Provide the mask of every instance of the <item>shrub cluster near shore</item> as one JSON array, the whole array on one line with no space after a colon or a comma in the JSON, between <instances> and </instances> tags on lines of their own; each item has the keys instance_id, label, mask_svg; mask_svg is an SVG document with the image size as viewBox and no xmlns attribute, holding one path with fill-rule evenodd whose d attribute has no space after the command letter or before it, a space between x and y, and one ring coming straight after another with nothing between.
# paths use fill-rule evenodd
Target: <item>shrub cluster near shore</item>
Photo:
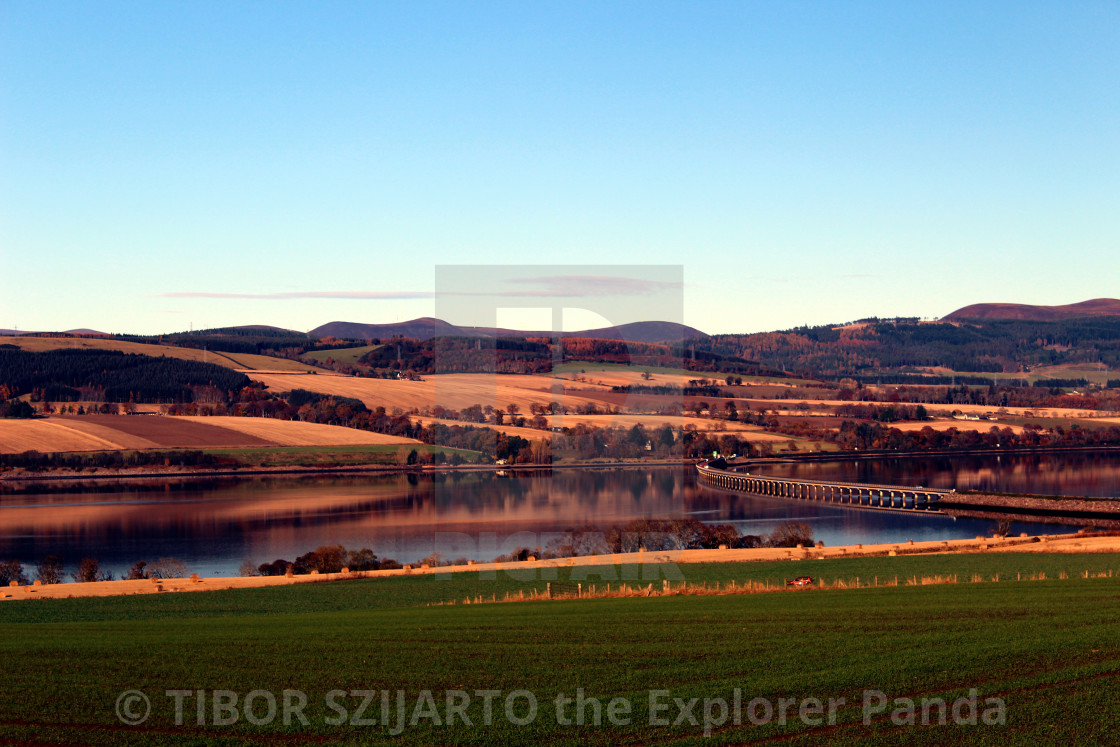
<instances>
[{"instance_id":1,"label":"shrub cluster near shore","mask_svg":"<svg viewBox=\"0 0 1120 747\"><path fill-rule=\"evenodd\" d=\"M571 530L556 537L545 547L521 548L493 558L492 562L526 561L530 558L544 559L667 550L809 546L813 544L812 528L801 522L786 522L778 526L770 536L742 535L732 524L711 525L692 519L662 520L643 519L605 528L589 527ZM247 561L238 569L241 576L271 576L339 573L344 569L354 572L399 569L403 565L395 559L379 557L369 548L350 550L338 544L321 546L290 561L282 558L257 565ZM185 578L190 572L185 564L175 558L161 558L155 561L136 561L123 576L123 580ZM65 560L57 555L48 555L36 563L34 580L44 584L58 584L66 579ZM112 574L102 570L97 559L83 558L70 576L74 582L84 582L114 580ZM26 572L19 560L0 561L0 587L14 581L23 586L30 582ZM439 566L468 565L467 558L447 559L438 552L416 561L416 565Z\"/></svg>"}]
</instances>

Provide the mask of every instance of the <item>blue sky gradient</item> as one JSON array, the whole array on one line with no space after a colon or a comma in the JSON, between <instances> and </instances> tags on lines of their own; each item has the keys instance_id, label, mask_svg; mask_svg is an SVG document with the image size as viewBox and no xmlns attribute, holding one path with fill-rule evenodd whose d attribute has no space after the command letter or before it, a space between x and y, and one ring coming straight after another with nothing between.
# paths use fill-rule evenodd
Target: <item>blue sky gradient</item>
<instances>
[{"instance_id":1,"label":"blue sky gradient","mask_svg":"<svg viewBox=\"0 0 1120 747\"><path fill-rule=\"evenodd\" d=\"M594 265L659 264L684 266L684 321L708 332L747 332L893 315L935 317L980 301L1056 304L1120 295L1120 3L719 3L29 2L0 3L0 253L5 281L0 300L0 328L155 332L261 322L305 331L328 321L391 322L432 313L436 265L574 265L571 275L595 275Z\"/></svg>"}]
</instances>

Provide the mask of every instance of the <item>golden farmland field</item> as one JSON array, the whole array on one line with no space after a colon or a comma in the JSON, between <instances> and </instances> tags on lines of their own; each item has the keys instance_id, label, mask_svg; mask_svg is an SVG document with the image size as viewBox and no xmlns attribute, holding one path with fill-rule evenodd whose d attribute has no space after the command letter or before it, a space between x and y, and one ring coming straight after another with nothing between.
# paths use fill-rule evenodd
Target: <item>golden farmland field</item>
<instances>
[{"instance_id":1,"label":"golden farmland field","mask_svg":"<svg viewBox=\"0 0 1120 747\"><path fill-rule=\"evenodd\" d=\"M58 452L112 450L125 448L120 442L85 433L80 429L67 426L52 418L40 420L24 420L6 419L0 420L0 453L20 453L31 450L43 452Z\"/></svg>"},{"instance_id":2,"label":"golden farmland field","mask_svg":"<svg viewBox=\"0 0 1120 747\"><path fill-rule=\"evenodd\" d=\"M566 371L557 374L557 377L576 386L596 385L605 387L641 385L650 386L673 386L682 387L687 385L689 381L702 378L706 375L699 373L687 375L659 372L655 369L650 369L650 379L643 378L642 369L627 370L617 369L596 369L589 363L587 368L580 371Z\"/></svg>"},{"instance_id":3,"label":"golden farmland field","mask_svg":"<svg viewBox=\"0 0 1120 747\"><path fill-rule=\"evenodd\" d=\"M932 420L934 421L892 423L886 424L890 427L903 431L920 431L926 427L939 431L955 428L960 431L976 430L983 432L989 431L993 427L1001 429L1008 428L1016 434L1021 434L1024 430L1023 426L1010 424L1000 421L986 421L943 419Z\"/></svg>"},{"instance_id":4,"label":"golden farmland field","mask_svg":"<svg viewBox=\"0 0 1120 747\"><path fill-rule=\"evenodd\" d=\"M410 444L419 444L418 440L333 425L265 418L222 416L178 416L175 420L192 421L220 427L259 438L280 446L332 446Z\"/></svg>"},{"instance_id":5,"label":"golden farmland field","mask_svg":"<svg viewBox=\"0 0 1120 747\"><path fill-rule=\"evenodd\" d=\"M556 379L545 375L452 374L427 376L421 381L361 378L334 375L278 374L254 373L250 377L265 384L275 393L298 389L359 399L370 408L384 407L391 412L394 408L423 410L437 405L458 410L477 404L505 409L510 403L516 404L526 414L533 403L545 405L553 400L552 386ZM583 404L593 403L601 407L603 402L568 391L559 398L567 408L576 408ZM579 388L610 392L610 387L579 384ZM572 382L560 382L572 387Z\"/></svg>"},{"instance_id":6,"label":"golden farmland field","mask_svg":"<svg viewBox=\"0 0 1120 747\"><path fill-rule=\"evenodd\" d=\"M330 425L260 418L224 417L188 417L109 415L59 416L30 420L0 419L0 453L20 453L25 451L58 452L185 448L378 445L420 443L415 440Z\"/></svg>"}]
</instances>

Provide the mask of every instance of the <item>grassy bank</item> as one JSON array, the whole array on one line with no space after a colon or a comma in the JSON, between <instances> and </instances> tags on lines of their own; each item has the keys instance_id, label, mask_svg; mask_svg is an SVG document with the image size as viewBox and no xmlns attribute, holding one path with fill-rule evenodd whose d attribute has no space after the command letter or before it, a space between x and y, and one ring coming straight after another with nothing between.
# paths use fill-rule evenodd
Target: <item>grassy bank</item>
<instances>
[{"instance_id":1,"label":"grassy bank","mask_svg":"<svg viewBox=\"0 0 1120 747\"><path fill-rule=\"evenodd\" d=\"M0 739L102 744L257 744L287 742L430 744L647 744L763 742L785 736L793 744L1017 744L1107 742L1116 728L1114 675L1120 670L1120 560L1116 555L1019 555L1011 554L680 566L689 584L774 581L808 573L828 580L898 576L898 586L753 594L576 600L464 605L462 600L544 587L539 570L487 579L476 574L315 584L233 592L7 603L0 605L0 662L6 677L0 696ZM920 698L942 697L949 704L976 687L982 714L986 697L1003 699L1006 725L896 725L889 719L899 697ZM223 689L244 695L265 690L280 704L285 688L306 694L305 724L275 720L255 726L239 710L236 724L215 724L211 692ZM837 700L835 724L808 725L793 707L784 724L757 705L752 725L745 708L756 697L779 707L779 698ZM365 697L356 690L378 691L364 718L380 719L380 690L390 692L389 720L395 723L397 690L404 691L405 725L398 736L381 724L335 724L341 707L351 719ZM575 698L578 689L601 702L601 726L557 723L557 695ZM124 726L113 709L121 692L142 690L152 704L149 718L140 726ZM524 725L512 724L503 707L512 691L528 691L537 702L537 717ZM640 583L662 569L623 566L582 582ZM447 693L466 693L471 724L444 725ZM738 687L742 710L740 727L716 723L720 701L733 705ZM864 724L864 690L883 692L888 702ZM629 724L611 724L605 708L613 698L630 705ZM650 690L668 706L666 725L650 722ZM957 575L957 584L908 585L908 577ZM485 722L483 690L498 690L489 727ZM692 720L683 716L672 698L697 699ZM190 691L177 725L174 699L166 691ZM527 694L511 700L514 718L527 716ZM709 700L711 740L703 739L704 698ZM201 725L195 708L198 689L207 692ZM267 714L267 698L257 694L255 718ZM595 706L587 704L583 715L592 723ZM574 704L565 704L563 716L574 717ZM435 711L420 702L431 692ZM970 584L973 573L990 580Z\"/></svg>"},{"instance_id":2,"label":"grassy bank","mask_svg":"<svg viewBox=\"0 0 1120 747\"><path fill-rule=\"evenodd\" d=\"M390 445L333 446L307 446L252 448L227 448L203 449L204 452L222 458L235 460L241 466L262 467L308 467L386 465L404 465L410 452L414 449L418 455L441 454L448 459L454 454L458 454L464 461L473 462L479 458L479 452L424 444Z\"/></svg>"}]
</instances>

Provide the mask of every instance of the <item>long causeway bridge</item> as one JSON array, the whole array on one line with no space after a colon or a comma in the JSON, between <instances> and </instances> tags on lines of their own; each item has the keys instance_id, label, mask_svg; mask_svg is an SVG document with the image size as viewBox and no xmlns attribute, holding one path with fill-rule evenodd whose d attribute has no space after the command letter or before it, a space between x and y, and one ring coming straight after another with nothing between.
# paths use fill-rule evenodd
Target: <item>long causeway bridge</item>
<instances>
[{"instance_id":1,"label":"long causeway bridge","mask_svg":"<svg viewBox=\"0 0 1120 747\"><path fill-rule=\"evenodd\" d=\"M937 504L940 499L951 495L953 491L907 486L833 482L763 476L731 470L712 468L705 462L696 465L700 483L726 490L790 499L822 502L885 510L906 511L939 512Z\"/></svg>"}]
</instances>

